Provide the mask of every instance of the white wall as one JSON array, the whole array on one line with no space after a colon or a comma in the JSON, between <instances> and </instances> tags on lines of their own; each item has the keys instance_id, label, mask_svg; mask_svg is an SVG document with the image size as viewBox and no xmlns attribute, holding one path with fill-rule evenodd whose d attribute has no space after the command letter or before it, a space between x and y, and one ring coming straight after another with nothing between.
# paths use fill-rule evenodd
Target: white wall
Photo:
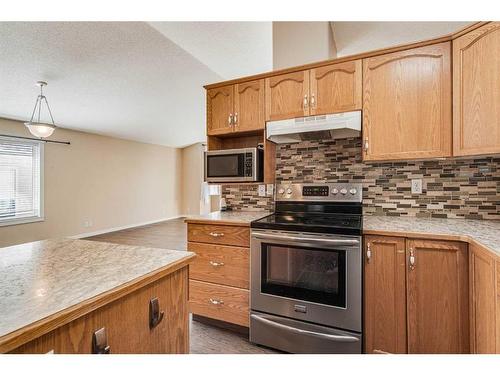
<instances>
[{"instance_id":1,"label":"white wall","mask_svg":"<svg viewBox=\"0 0 500 375\"><path fill-rule=\"evenodd\" d=\"M337 51L337 57L345 56L407 43L415 42L445 35L456 31L472 23L470 22L332 22L333 35Z\"/></svg>"},{"instance_id":2,"label":"white wall","mask_svg":"<svg viewBox=\"0 0 500 375\"><path fill-rule=\"evenodd\" d=\"M325 21L323 22L273 22L273 69L275 70L328 59L335 57L335 50L331 28L329 22Z\"/></svg>"},{"instance_id":3,"label":"white wall","mask_svg":"<svg viewBox=\"0 0 500 375\"><path fill-rule=\"evenodd\" d=\"M0 227L0 247L48 238L70 236L157 221L181 214L181 170L182 166L180 149L147 144L58 128L51 139L70 141L71 145L46 144L45 149L44 178L44 201L45 221L41 222ZM30 136L22 123L10 120L0 119L0 134ZM92 221L92 226L85 228L84 221Z\"/></svg>"},{"instance_id":4,"label":"white wall","mask_svg":"<svg viewBox=\"0 0 500 375\"><path fill-rule=\"evenodd\" d=\"M182 149L182 188L183 192L182 199L182 213L186 215L195 215L200 214L201 184L203 181L204 166L203 153L206 147L203 143L197 143Z\"/></svg>"}]
</instances>

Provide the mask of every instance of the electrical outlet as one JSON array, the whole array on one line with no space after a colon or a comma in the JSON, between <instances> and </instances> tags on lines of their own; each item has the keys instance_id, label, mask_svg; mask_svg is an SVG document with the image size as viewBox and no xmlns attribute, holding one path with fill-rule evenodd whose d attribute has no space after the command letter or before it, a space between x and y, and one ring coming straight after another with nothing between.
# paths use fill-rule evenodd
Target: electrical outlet
<instances>
[{"instance_id":1,"label":"electrical outlet","mask_svg":"<svg viewBox=\"0 0 500 375\"><path fill-rule=\"evenodd\" d=\"M422 192L422 179L412 179L411 182L411 193L414 194L421 194Z\"/></svg>"},{"instance_id":2,"label":"electrical outlet","mask_svg":"<svg viewBox=\"0 0 500 375\"><path fill-rule=\"evenodd\" d=\"M266 196L266 185L262 185L264 184L258 186L258 193L259 197L263 197Z\"/></svg>"},{"instance_id":3,"label":"electrical outlet","mask_svg":"<svg viewBox=\"0 0 500 375\"><path fill-rule=\"evenodd\" d=\"M267 184L267 195L268 195L272 196L273 194L274 188L274 184Z\"/></svg>"}]
</instances>

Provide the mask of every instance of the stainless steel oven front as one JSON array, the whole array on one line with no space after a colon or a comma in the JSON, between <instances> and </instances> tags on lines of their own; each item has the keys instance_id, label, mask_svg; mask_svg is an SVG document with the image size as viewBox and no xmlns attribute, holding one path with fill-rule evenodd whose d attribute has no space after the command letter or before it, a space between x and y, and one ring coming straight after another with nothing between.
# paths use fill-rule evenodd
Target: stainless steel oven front
<instances>
[{"instance_id":1,"label":"stainless steel oven front","mask_svg":"<svg viewBox=\"0 0 500 375\"><path fill-rule=\"evenodd\" d=\"M266 313L344 330L362 333L362 284L361 237L331 234L322 234L273 230L253 229L251 240L251 311Z\"/></svg>"}]
</instances>

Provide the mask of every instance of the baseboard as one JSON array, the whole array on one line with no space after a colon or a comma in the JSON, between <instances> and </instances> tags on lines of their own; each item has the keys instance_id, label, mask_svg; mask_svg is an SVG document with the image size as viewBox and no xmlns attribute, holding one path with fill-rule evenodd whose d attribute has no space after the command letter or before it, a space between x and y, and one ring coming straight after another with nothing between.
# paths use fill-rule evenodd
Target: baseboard
<instances>
[{"instance_id":1,"label":"baseboard","mask_svg":"<svg viewBox=\"0 0 500 375\"><path fill-rule=\"evenodd\" d=\"M67 238L76 239L80 239L93 236L109 233L122 230L134 228L157 223L168 220L180 218L185 216L181 215L175 215L177 216L168 217L155 220L146 222L138 223L117 227L109 228L92 232L88 232L70 236Z\"/></svg>"}]
</instances>

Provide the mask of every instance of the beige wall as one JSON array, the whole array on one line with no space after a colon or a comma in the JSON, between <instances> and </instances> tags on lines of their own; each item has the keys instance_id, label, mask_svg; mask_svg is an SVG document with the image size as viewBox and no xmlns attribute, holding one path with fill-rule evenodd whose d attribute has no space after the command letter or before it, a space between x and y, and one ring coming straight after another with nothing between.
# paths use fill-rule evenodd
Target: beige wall
<instances>
[{"instance_id":1,"label":"beige wall","mask_svg":"<svg viewBox=\"0 0 500 375\"><path fill-rule=\"evenodd\" d=\"M322 22L273 22L273 70L290 67L332 58L336 56L334 43L330 23L326 21Z\"/></svg>"},{"instance_id":2,"label":"beige wall","mask_svg":"<svg viewBox=\"0 0 500 375\"><path fill-rule=\"evenodd\" d=\"M350 55L387 47L428 39L445 35L456 31L470 24L472 22L361 22L332 22L333 35L337 50L337 57Z\"/></svg>"},{"instance_id":3,"label":"beige wall","mask_svg":"<svg viewBox=\"0 0 500 375\"><path fill-rule=\"evenodd\" d=\"M200 212L201 184L203 180L203 154L205 147L203 143L197 143L182 149L182 184L183 188L182 201L182 213L188 215L195 214L199 214Z\"/></svg>"},{"instance_id":4,"label":"beige wall","mask_svg":"<svg viewBox=\"0 0 500 375\"><path fill-rule=\"evenodd\" d=\"M181 214L181 177L182 159L181 150L74 131L57 129L52 139L70 141L72 145L45 144L44 181L45 221L34 223L0 227L0 247L52 237L70 236L157 221ZM13 135L30 136L22 123L0 118L0 133ZM92 221L92 226L84 227L84 221Z\"/></svg>"}]
</instances>

